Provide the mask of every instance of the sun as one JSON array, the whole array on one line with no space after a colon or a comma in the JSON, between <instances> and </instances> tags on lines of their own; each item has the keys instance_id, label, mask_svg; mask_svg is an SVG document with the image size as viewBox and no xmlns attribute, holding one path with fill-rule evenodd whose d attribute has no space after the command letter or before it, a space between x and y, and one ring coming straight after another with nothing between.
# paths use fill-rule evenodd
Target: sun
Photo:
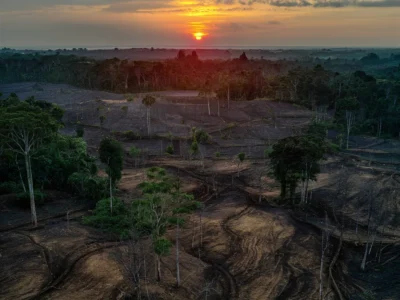
<instances>
[{"instance_id":1,"label":"sun","mask_svg":"<svg viewBox=\"0 0 400 300\"><path fill-rule=\"evenodd\" d=\"M196 38L195 39L199 41L202 40L202 39L204 35L205 34L201 32L197 32L192 35Z\"/></svg>"}]
</instances>

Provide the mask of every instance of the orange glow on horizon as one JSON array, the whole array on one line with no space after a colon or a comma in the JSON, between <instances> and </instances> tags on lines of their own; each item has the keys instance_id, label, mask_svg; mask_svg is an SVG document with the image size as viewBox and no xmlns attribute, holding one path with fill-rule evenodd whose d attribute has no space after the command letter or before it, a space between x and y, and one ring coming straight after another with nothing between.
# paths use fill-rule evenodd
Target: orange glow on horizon
<instances>
[{"instance_id":1,"label":"orange glow on horizon","mask_svg":"<svg viewBox=\"0 0 400 300\"><path fill-rule=\"evenodd\" d=\"M197 32L192 35L196 38L195 39L199 41L202 40L203 36L205 36L205 34L201 32Z\"/></svg>"}]
</instances>

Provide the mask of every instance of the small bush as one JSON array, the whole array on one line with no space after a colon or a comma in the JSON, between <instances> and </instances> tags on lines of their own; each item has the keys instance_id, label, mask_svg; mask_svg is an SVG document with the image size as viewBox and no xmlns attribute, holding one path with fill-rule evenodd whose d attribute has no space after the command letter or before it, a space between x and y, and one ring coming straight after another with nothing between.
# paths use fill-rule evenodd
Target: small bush
<instances>
[{"instance_id":1,"label":"small bush","mask_svg":"<svg viewBox=\"0 0 400 300\"><path fill-rule=\"evenodd\" d=\"M166 153L171 155L174 154L174 150L173 145L168 145L168 147L166 149Z\"/></svg>"},{"instance_id":2,"label":"small bush","mask_svg":"<svg viewBox=\"0 0 400 300\"><path fill-rule=\"evenodd\" d=\"M196 130L194 135L197 142L201 144L204 144L209 142L211 138L210 138L209 134L205 131L201 129L200 130Z\"/></svg>"},{"instance_id":3,"label":"small bush","mask_svg":"<svg viewBox=\"0 0 400 300\"><path fill-rule=\"evenodd\" d=\"M216 158L220 158L221 157L221 153L220 152L216 152L215 155Z\"/></svg>"},{"instance_id":4,"label":"small bush","mask_svg":"<svg viewBox=\"0 0 400 300\"><path fill-rule=\"evenodd\" d=\"M113 233L118 235L122 238L127 238L129 235L129 229L130 225L129 218L129 211L121 200L117 198L113 198L113 210L111 215L110 204L110 199L106 198L99 201L96 206L92 216L88 216L83 218L83 223L94 227L99 228L107 232Z\"/></svg>"},{"instance_id":5,"label":"small bush","mask_svg":"<svg viewBox=\"0 0 400 300\"><path fill-rule=\"evenodd\" d=\"M9 181L8 182L4 182L0 183L0 195L10 194L11 193L15 193L17 190L17 184L15 182Z\"/></svg>"},{"instance_id":6,"label":"small bush","mask_svg":"<svg viewBox=\"0 0 400 300\"><path fill-rule=\"evenodd\" d=\"M124 132L123 131L122 136L127 139L134 140L140 139L140 134L137 133L132 131L133 130L129 130Z\"/></svg>"},{"instance_id":7,"label":"small bush","mask_svg":"<svg viewBox=\"0 0 400 300\"><path fill-rule=\"evenodd\" d=\"M84 135L84 127L80 124L78 124L75 131L76 131L76 135L77 137L82 138Z\"/></svg>"},{"instance_id":8,"label":"small bush","mask_svg":"<svg viewBox=\"0 0 400 300\"><path fill-rule=\"evenodd\" d=\"M134 99L133 95L125 95L126 101L129 102L133 102L134 100Z\"/></svg>"},{"instance_id":9,"label":"small bush","mask_svg":"<svg viewBox=\"0 0 400 300\"><path fill-rule=\"evenodd\" d=\"M30 196L29 192L24 192L16 194L17 200L16 205L21 208L26 209L30 208ZM44 204L46 198L46 194L40 191L36 190L35 189L34 194L35 202L36 206L40 206Z\"/></svg>"},{"instance_id":10,"label":"small bush","mask_svg":"<svg viewBox=\"0 0 400 300\"><path fill-rule=\"evenodd\" d=\"M239 161L242 162L244 161L246 156L244 152L240 152L237 157L238 157Z\"/></svg>"},{"instance_id":11,"label":"small bush","mask_svg":"<svg viewBox=\"0 0 400 300\"><path fill-rule=\"evenodd\" d=\"M122 106L121 109L123 111L126 113L128 110L128 106Z\"/></svg>"},{"instance_id":12,"label":"small bush","mask_svg":"<svg viewBox=\"0 0 400 300\"><path fill-rule=\"evenodd\" d=\"M327 147L328 153L334 154L333 153L341 151L340 150L340 146L338 144L334 143L328 143Z\"/></svg>"},{"instance_id":13,"label":"small bush","mask_svg":"<svg viewBox=\"0 0 400 300\"><path fill-rule=\"evenodd\" d=\"M101 126L103 125L105 120L106 120L106 117L103 115L102 114L99 118Z\"/></svg>"},{"instance_id":14,"label":"small bush","mask_svg":"<svg viewBox=\"0 0 400 300\"><path fill-rule=\"evenodd\" d=\"M134 158L137 158L141 153L142 152L141 149L138 148L134 146L132 146L129 151L129 155Z\"/></svg>"},{"instance_id":15,"label":"small bush","mask_svg":"<svg viewBox=\"0 0 400 300\"><path fill-rule=\"evenodd\" d=\"M76 172L71 175L68 179L68 183L71 188L73 192L86 199L90 200L94 200L96 201L103 198L107 195L108 191L108 179L103 177L94 176L96 169L95 164L92 168L91 173L92 175L84 173Z\"/></svg>"},{"instance_id":16,"label":"small bush","mask_svg":"<svg viewBox=\"0 0 400 300\"><path fill-rule=\"evenodd\" d=\"M272 147L268 147L268 148L264 150L264 158L268 158L270 154L271 154L273 150Z\"/></svg>"}]
</instances>

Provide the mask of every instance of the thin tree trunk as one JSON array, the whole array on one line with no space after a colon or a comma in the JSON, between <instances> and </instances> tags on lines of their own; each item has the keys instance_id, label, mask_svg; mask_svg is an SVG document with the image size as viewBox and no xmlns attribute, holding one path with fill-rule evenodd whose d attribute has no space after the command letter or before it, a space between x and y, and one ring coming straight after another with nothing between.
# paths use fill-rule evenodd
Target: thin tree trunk
<instances>
[{"instance_id":1,"label":"thin tree trunk","mask_svg":"<svg viewBox=\"0 0 400 300\"><path fill-rule=\"evenodd\" d=\"M19 174L20 180L24 191L26 194L27 189L26 191L26 188L22 175L19 165L18 160L16 155L15 159Z\"/></svg>"},{"instance_id":2,"label":"thin tree trunk","mask_svg":"<svg viewBox=\"0 0 400 300\"><path fill-rule=\"evenodd\" d=\"M230 86L228 83L228 94L227 92L228 98L227 96L228 100L228 110L230 110Z\"/></svg>"},{"instance_id":3,"label":"thin tree trunk","mask_svg":"<svg viewBox=\"0 0 400 300\"><path fill-rule=\"evenodd\" d=\"M151 129L150 128L150 110L151 109L147 108L147 122L148 136L150 136Z\"/></svg>"},{"instance_id":4,"label":"thin tree trunk","mask_svg":"<svg viewBox=\"0 0 400 300\"><path fill-rule=\"evenodd\" d=\"M179 223L177 218L176 238L176 273L177 287L180 287L180 272L179 255Z\"/></svg>"},{"instance_id":5,"label":"thin tree trunk","mask_svg":"<svg viewBox=\"0 0 400 300\"><path fill-rule=\"evenodd\" d=\"M361 270L365 271L363 270L365 270L366 262L368 251L368 240L365 246L365 249L363 259L361 265Z\"/></svg>"},{"instance_id":6,"label":"thin tree trunk","mask_svg":"<svg viewBox=\"0 0 400 300\"><path fill-rule=\"evenodd\" d=\"M32 222L35 227L38 225L37 220L36 210L34 194L33 182L33 178L32 173L30 156L27 154L25 154L25 160L27 175L28 185L30 197L30 204L31 212Z\"/></svg>"},{"instance_id":7,"label":"thin tree trunk","mask_svg":"<svg viewBox=\"0 0 400 300\"><path fill-rule=\"evenodd\" d=\"M209 117L211 115L210 102L209 96L208 98L207 96L208 107L208 111Z\"/></svg>"},{"instance_id":8,"label":"thin tree trunk","mask_svg":"<svg viewBox=\"0 0 400 300\"><path fill-rule=\"evenodd\" d=\"M202 219L203 209L200 214L200 247L204 246L203 245L203 234L202 223Z\"/></svg>"},{"instance_id":9,"label":"thin tree trunk","mask_svg":"<svg viewBox=\"0 0 400 300\"><path fill-rule=\"evenodd\" d=\"M218 116L220 116L220 103L218 98L217 102L218 106Z\"/></svg>"},{"instance_id":10,"label":"thin tree trunk","mask_svg":"<svg viewBox=\"0 0 400 300\"><path fill-rule=\"evenodd\" d=\"M161 281L161 265L160 256L158 255L156 255L157 265L157 280L160 281Z\"/></svg>"},{"instance_id":11,"label":"thin tree trunk","mask_svg":"<svg viewBox=\"0 0 400 300\"><path fill-rule=\"evenodd\" d=\"M113 200L112 185L112 179L110 175L109 177L109 181L110 197L110 210L112 216L113 208Z\"/></svg>"}]
</instances>

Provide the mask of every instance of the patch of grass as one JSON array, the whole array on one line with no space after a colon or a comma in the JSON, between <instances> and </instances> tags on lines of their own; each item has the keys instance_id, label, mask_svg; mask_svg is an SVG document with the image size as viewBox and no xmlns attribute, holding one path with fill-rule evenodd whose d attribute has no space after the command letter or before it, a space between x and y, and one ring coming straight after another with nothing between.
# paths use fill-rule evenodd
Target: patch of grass
<instances>
[{"instance_id":1,"label":"patch of grass","mask_svg":"<svg viewBox=\"0 0 400 300\"><path fill-rule=\"evenodd\" d=\"M141 138L140 134L135 132L131 130L130 130L123 132L122 135L124 138L131 140L137 140Z\"/></svg>"}]
</instances>

